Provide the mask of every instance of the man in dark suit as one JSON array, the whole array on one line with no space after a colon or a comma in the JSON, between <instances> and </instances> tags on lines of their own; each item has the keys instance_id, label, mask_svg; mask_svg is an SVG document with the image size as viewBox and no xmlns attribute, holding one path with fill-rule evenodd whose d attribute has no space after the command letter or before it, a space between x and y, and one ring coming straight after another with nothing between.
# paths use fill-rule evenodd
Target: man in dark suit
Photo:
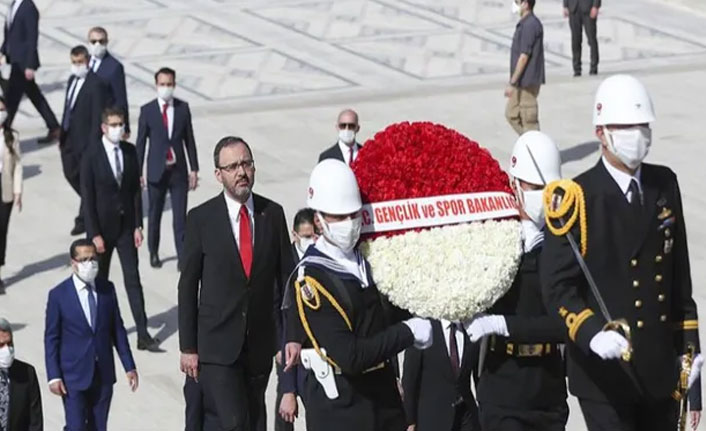
<instances>
[{"instance_id":1,"label":"man in dark suit","mask_svg":"<svg viewBox=\"0 0 706 431\"><path fill-rule=\"evenodd\" d=\"M444 320L431 320L434 342L430 348L425 350L410 348L405 351L402 380L405 410L410 430L421 431L433 430L446 431L480 431L477 405L471 390L471 376L477 362L477 350L470 342L461 324Z\"/></svg>"},{"instance_id":2,"label":"man in dark suit","mask_svg":"<svg viewBox=\"0 0 706 431\"><path fill-rule=\"evenodd\" d=\"M72 73L68 80L62 119L62 128L60 138L60 148L63 171L66 179L77 194L81 197L80 173L82 156L90 146L99 140L101 135L101 118L102 112L106 105L106 94L105 87L95 75L88 73L88 51L82 44L71 49L70 57ZM85 232L85 224L81 206L70 235L78 235Z\"/></svg>"},{"instance_id":3,"label":"man in dark suit","mask_svg":"<svg viewBox=\"0 0 706 431\"><path fill-rule=\"evenodd\" d=\"M280 205L251 191L256 177L252 152L245 141L236 137L225 137L218 142L214 151L215 175L224 188L223 193L189 211L179 284L179 329L182 371L199 380L203 387L206 407L216 412L222 430L265 430L266 416L264 397L272 365L272 359L279 347L281 319L273 319L273 315L280 307L279 292L292 269L292 259L284 211Z\"/></svg>"},{"instance_id":4,"label":"man in dark suit","mask_svg":"<svg viewBox=\"0 0 706 431\"><path fill-rule=\"evenodd\" d=\"M575 178L573 185L564 187L563 199L575 198L584 207L579 222L570 222L566 227L579 244L587 270L595 281L595 296L564 232L557 230L559 221L552 218L547 226L552 233L546 237L540 263L544 299L550 313L557 313L565 322L568 336L567 347L569 390L578 398L588 430L675 430L677 423L677 405L672 396L678 380L680 357L693 347L697 353L688 380L689 387L698 379L703 361L700 352L696 304L693 299L688 249L681 195L676 176L668 167L643 163L652 142L650 125L655 119L651 98L641 82L629 75L615 75L604 80L596 94L593 117L596 135L601 142L602 157L594 167ZM624 319L624 323L608 325L607 313L613 319ZM555 205L562 190L551 191ZM605 307L599 305L598 295L602 298Z\"/></svg>"},{"instance_id":5,"label":"man in dark suit","mask_svg":"<svg viewBox=\"0 0 706 431\"><path fill-rule=\"evenodd\" d=\"M37 376L34 367L22 361L15 359L15 352L12 329L10 324L5 318L0 318L0 430L7 431L43 431L43 420L41 396Z\"/></svg>"},{"instance_id":6,"label":"man in dark suit","mask_svg":"<svg viewBox=\"0 0 706 431\"><path fill-rule=\"evenodd\" d=\"M597 34L597 19L602 0L563 0L564 13L564 17L569 19L569 23L571 31L572 49L574 76L577 77L581 75L582 32L584 29L590 46L590 75L596 75L599 61L599 54Z\"/></svg>"},{"instance_id":7,"label":"man in dark suit","mask_svg":"<svg viewBox=\"0 0 706 431\"><path fill-rule=\"evenodd\" d=\"M129 139L130 135L129 108L126 90L126 80L123 64L107 51L108 37L107 30L102 27L94 27L89 31L88 38L89 45L88 48L91 55L89 63L89 71L96 74L101 79L108 90L109 101L107 105L119 107L125 114L125 134L124 139Z\"/></svg>"},{"instance_id":8,"label":"man in dark suit","mask_svg":"<svg viewBox=\"0 0 706 431\"><path fill-rule=\"evenodd\" d=\"M138 337L137 350L159 351L158 342L148 334L143 291L139 274L137 249L142 245L142 213L141 190L139 182L139 168L135 149L133 145L121 140L124 132L124 115L119 108L108 108L103 112L102 125L103 136L100 141L92 145L83 158L81 173L81 187L84 204L87 236L96 245L101 278L108 279L110 264L113 251L117 249L121 265L130 307L135 321Z\"/></svg>"},{"instance_id":9,"label":"man in dark suit","mask_svg":"<svg viewBox=\"0 0 706 431\"><path fill-rule=\"evenodd\" d=\"M96 278L98 271L97 253L94 245L89 239L80 239L73 242L70 248L72 275L50 291L48 296L44 342L47 376L51 392L62 397L65 411L66 431L81 431L87 429L102 431L106 430L111 398L116 377L113 353L113 347L117 351L132 391L138 388L138 376L121 316L114 285L106 279Z\"/></svg>"},{"instance_id":10,"label":"man in dark suit","mask_svg":"<svg viewBox=\"0 0 706 431\"><path fill-rule=\"evenodd\" d=\"M323 160L332 158L342 161L350 166L357 157L362 145L356 142L356 134L360 129L358 115L353 109L345 109L339 114L336 126L338 133L338 141L332 146L321 153L319 157L319 163Z\"/></svg>"},{"instance_id":11,"label":"man in dark suit","mask_svg":"<svg viewBox=\"0 0 706 431\"><path fill-rule=\"evenodd\" d=\"M39 140L40 143L48 143L58 139L60 131L59 124L50 106L42 93L35 80L35 74L40 65L38 53L39 23L39 12L32 0L13 0L7 15L4 28L4 38L0 51L0 63L6 62L12 65L11 73L7 87L7 92L6 96L8 116L5 127L11 126L23 95L27 95L44 120L49 131L46 137Z\"/></svg>"},{"instance_id":12,"label":"man in dark suit","mask_svg":"<svg viewBox=\"0 0 706 431\"><path fill-rule=\"evenodd\" d=\"M141 183L148 187L149 203L148 243L150 254L150 263L152 267L158 268L162 266L158 253L160 238L161 219L167 191L169 191L172 204L174 239L179 264L182 254L187 206L187 191L197 187L198 163L190 110L186 102L173 97L175 86L175 71L168 68L161 68L155 75L158 97L143 106L140 112L138 134L136 144L141 173L142 174L147 142L149 138L149 151L147 155L147 179L141 178Z\"/></svg>"}]
</instances>

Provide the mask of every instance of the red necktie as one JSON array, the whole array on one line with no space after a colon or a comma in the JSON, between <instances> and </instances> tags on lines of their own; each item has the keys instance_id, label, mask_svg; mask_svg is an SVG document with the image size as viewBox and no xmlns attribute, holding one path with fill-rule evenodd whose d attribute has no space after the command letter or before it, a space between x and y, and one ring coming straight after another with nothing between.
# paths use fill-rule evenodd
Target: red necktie
<instances>
[{"instance_id":1,"label":"red necktie","mask_svg":"<svg viewBox=\"0 0 706 431\"><path fill-rule=\"evenodd\" d=\"M245 205L242 205L239 213L239 249L243 268L247 277L250 278L253 257L252 248L252 238L249 213Z\"/></svg>"},{"instance_id":2,"label":"red necktie","mask_svg":"<svg viewBox=\"0 0 706 431\"><path fill-rule=\"evenodd\" d=\"M164 103L163 106L162 112L162 116L163 124L166 130L168 135L169 132L168 127L168 114L167 116L168 103ZM173 155L171 147L170 147L167 152L166 160L170 163L173 161Z\"/></svg>"},{"instance_id":3,"label":"red necktie","mask_svg":"<svg viewBox=\"0 0 706 431\"><path fill-rule=\"evenodd\" d=\"M352 166L353 160L353 147L352 145L349 149L349 166Z\"/></svg>"}]
</instances>

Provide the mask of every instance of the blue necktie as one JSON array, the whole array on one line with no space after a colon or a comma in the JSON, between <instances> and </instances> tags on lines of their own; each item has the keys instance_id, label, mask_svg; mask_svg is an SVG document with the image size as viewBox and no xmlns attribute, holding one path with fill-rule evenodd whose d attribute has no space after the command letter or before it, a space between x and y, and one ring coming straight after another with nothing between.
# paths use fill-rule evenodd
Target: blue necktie
<instances>
[{"instance_id":1,"label":"blue necktie","mask_svg":"<svg viewBox=\"0 0 706 431\"><path fill-rule=\"evenodd\" d=\"M76 90L78 86L78 78L74 77L70 85L70 90L69 95L65 103L64 113L62 123L62 127L64 131L68 131L70 125L70 121L72 108L72 104Z\"/></svg>"},{"instance_id":2,"label":"blue necktie","mask_svg":"<svg viewBox=\"0 0 706 431\"><path fill-rule=\"evenodd\" d=\"M91 327L95 333L95 328L97 309L97 302L93 292L93 287L87 283L86 287L88 291L88 298L90 317Z\"/></svg>"}]
</instances>

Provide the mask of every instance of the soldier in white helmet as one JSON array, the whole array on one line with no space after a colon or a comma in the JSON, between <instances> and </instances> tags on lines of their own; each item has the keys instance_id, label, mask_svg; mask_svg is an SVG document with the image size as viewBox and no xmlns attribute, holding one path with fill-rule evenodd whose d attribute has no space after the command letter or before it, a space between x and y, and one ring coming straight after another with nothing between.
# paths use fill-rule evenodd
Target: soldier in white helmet
<instances>
[{"instance_id":1,"label":"soldier in white helmet","mask_svg":"<svg viewBox=\"0 0 706 431\"><path fill-rule=\"evenodd\" d=\"M520 205L524 252L518 273L510 290L484 315L473 320L468 328L469 337L473 343L484 337L483 359L479 361L480 375L477 387L481 426L484 431L505 431L524 430L563 431L568 417L564 368L559 346L565 336L560 321L555 315L548 315L542 300L538 268L539 257L542 251L545 221L542 196L546 184L561 178L561 162L559 150L550 137L539 131L529 131L520 136L513 149L510 166L511 183Z\"/></svg>"},{"instance_id":2,"label":"soldier in white helmet","mask_svg":"<svg viewBox=\"0 0 706 431\"><path fill-rule=\"evenodd\" d=\"M410 318L401 322L402 312L393 308L377 290L367 262L358 251L357 246L361 230L361 199L356 179L351 169L341 161L330 159L319 163L311 174L308 192L308 206L315 210L322 232L314 247L309 247L291 278L292 289L287 292L295 297L286 300L285 307L296 310L289 316L297 316L304 334L301 341L288 336L290 342L302 341L301 361L308 370L302 396L306 400L307 428L311 431L349 430L354 431L402 431L406 429L406 422L391 360L404 349L413 346L424 348L431 346L431 325L426 319Z\"/></svg>"},{"instance_id":3,"label":"soldier in white helmet","mask_svg":"<svg viewBox=\"0 0 706 431\"><path fill-rule=\"evenodd\" d=\"M652 102L644 85L632 76L616 75L604 80L597 91L593 115L596 135L601 143L601 158L594 167L563 185L557 194L550 188L553 204L548 207L548 227L552 234L547 234L540 264L545 301L549 312L565 320L569 389L578 398L589 431L674 430L677 425L677 402L671 397L677 387L679 359L692 347L696 353L688 380L689 386L698 378L703 361L700 355L696 304L693 299L683 209L676 175L668 167L643 163L652 142L651 124L655 119ZM568 228L582 257L578 259L566 233ZM585 262L585 271L580 266L581 260Z\"/></svg>"}]
</instances>

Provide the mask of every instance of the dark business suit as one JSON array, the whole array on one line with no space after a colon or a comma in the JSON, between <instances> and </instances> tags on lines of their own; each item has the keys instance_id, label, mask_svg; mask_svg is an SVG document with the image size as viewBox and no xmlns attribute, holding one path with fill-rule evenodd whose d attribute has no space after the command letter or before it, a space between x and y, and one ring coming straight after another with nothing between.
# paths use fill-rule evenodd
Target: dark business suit
<instances>
[{"instance_id":1,"label":"dark business suit","mask_svg":"<svg viewBox=\"0 0 706 431\"><path fill-rule=\"evenodd\" d=\"M119 61L108 52L106 52L100 63L98 70L93 72L93 68L90 68L91 73L94 73L100 78L108 90L108 105L117 107L121 109L125 116L125 132L130 133L129 118L129 108L126 90L126 82L124 68L121 62Z\"/></svg>"},{"instance_id":2,"label":"dark business suit","mask_svg":"<svg viewBox=\"0 0 706 431\"><path fill-rule=\"evenodd\" d=\"M205 404L216 412L223 430L264 430L266 421L264 395L272 365L272 358L279 346L278 329L282 323L273 318L273 309L280 307L276 299L293 266L288 233L282 206L254 193L254 238L253 257L250 278L246 277L232 230L224 195L220 194L192 210L188 214L181 276L179 282L179 325L180 351L198 353L201 368L200 381L204 390Z\"/></svg>"},{"instance_id":3,"label":"dark business suit","mask_svg":"<svg viewBox=\"0 0 706 431\"><path fill-rule=\"evenodd\" d=\"M416 431L472 431L480 430L477 405L471 390L471 376L477 362L477 348L470 343L468 336L464 333L464 347L458 377L453 372L444 333L440 320L431 320L434 342L431 347L425 350L410 348L405 351L402 381L404 392L404 403L408 424L416 424Z\"/></svg>"},{"instance_id":4,"label":"dark business suit","mask_svg":"<svg viewBox=\"0 0 706 431\"><path fill-rule=\"evenodd\" d=\"M43 418L41 396L36 372L33 366L19 360L15 359L8 371L8 375L10 384L8 426L7 431L43 431Z\"/></svg>"},{"instance_id":5,"label":"dark business suit","mask_svg":"<svg viewBox=\"0 0 706 431\"><path fill-rule=\"evenodd\" d=\"M630 204L603 162L599 163L574 179L582 187L586 205L587 243L586 264L612 317L625 319L631 328L633 354L629 366L642 391L641 395L617 360L603 360L590 349L590 341L607 323L590 289L565 236L546 235L540 262L543 296L549 313L556 313L565 321L568 338L566 346L569 386L571 393L578 397L589 429L672 429L676 427L676 404L671 397L678 378L677 361L691 343L699 353L697 310L693 297L686 233L680 193L676 175L667 167L642 163L641 170L642 205L637 209ZM572 229L574 237L579 238L579 224Z\"/></svg>"},{"instance_id":6,"label":"dark business suit","mask_svg":"<svg viewBox=\"0 0 706 431\"><path fill-rule=\"evenodd\" d=\"M174 239L178 259L181 260L184 238L189 174L186 161L187 155L191 171L198 171L197 153L189 107L187 103L178 99L173 99L173 124L171 138L164 124L162 114L163 107L159 105L159 101L156 99L142 106L140 113L138 133L136 144L141 173L142 173L147 141L149 138L149 151L147 155L147 177L149 200L148 247L151 254L157 254L160 240L160 226L167 190L170 193L172 204ZM167 167L167 153L171 147L177 160L175 164Z\"/></svg>"},{"instance_id":7,"label":"dark business suit","mask_svg":"<svg viewBox=\"0 0 706 431\"><path fill-rule=\"evenodd\" d=\"M62 119L62 128L60 136L60 148L62 165L65 178L78 195L81 196L80 183L81 158L92 143L99 142L102 134L101 127L101 118L102 112L106 105L106 89L97 77L89 73L86 77L78 93L74 95L75 101L72 106L69 97L77 77L73 75L69 78L64 99L65 103ZM83 226L83 212L81 208L75 224Z\"/></svg>"},{"instance_id":8,"label":"dark business suit","mask_svg":"<svg viewBox=\"0 0 706 431\"><path fill-rule=\"evenodd\" d=\"M337 141L335 144L328 148L320 154L319 158L319 162L320 162L326 159L334 159L339 160L345 163L345 160L340 148L340 147ZM362 149L362 145L356 142L355 145L358 151Z\"/></svg>"},{"instance_id":9,"label":"dark business suit","mask_svg":"<svg viewBox=\"0 0 706 431\"><path fill-rule=\"evenodd\" d=\"M143 292L139 274L137 250L134 243L134 230L142 227L142 212L141 189L139 182L139 170L135 147L126 141L119 144L123 155L122 182L118 184L101 140L98 140L85 154L82 161L81 182L84 204L87 238L92 239L100 234L105 242L105 252L98 256L100 268L99 277L108 279L111 258L113 251L117 249L122 269L131 310L136 326L139 339L144 340L151 339L148 334Z\"/></svg>"},{"instance_id":10,"label":"dark business suit","mask_svg":"<svg viewBox=\"0 0 706 431\"><path fill-rule=\"evenodd\" d=\"M601 0L563 0L564 7L569 10L569 23L571 31L573 67L575 73L581 73L582 30L585 30L590 48L590 71L595 72L597 70L599 59L599 53L597 35L597 18L590 18L590 11L592 7L601 8Z\"/></svg>"},{"instance_id":11,"label":"dark business suit","mask_svg":"<svg viewBox=\"0 0 706 431\"><path fill-rule=\"evenodd\" d=\"M26 94L42 117L50 130L58 129L59 124L47 101L41 92L35 80L27 81L24 74L26 69L37 70L40 65L37 46L39 34L39 12L32 0L23 0L16 12L9 28L6 21L4 28L4 39L0 51L6 57L6 61L13 66L7 87L6 98L8 115L5 126L11 126L23 95Z\"/></svg>"},{"instance_id":12,"label":"dark business suit","mask_svg":"<svg viewBox=\"0 0 706 431\"><path fill-rule=\"evenodd\" d=\"M112 391L112 387L116 380L113 347L117 352L126 373L136 369L121 316L114 286L111 282L98 278L94 283L97 300L96 307L95 328L91 327L83 311L73 279L69 277L49 292L47 305L44 341L45 347L45 357L48 380L61 379L69 393L63 397L66 418L67 431L84 430L84 421L88 421L90 429L101 431L106 429Z\"/></svg>"}]
</instances>

